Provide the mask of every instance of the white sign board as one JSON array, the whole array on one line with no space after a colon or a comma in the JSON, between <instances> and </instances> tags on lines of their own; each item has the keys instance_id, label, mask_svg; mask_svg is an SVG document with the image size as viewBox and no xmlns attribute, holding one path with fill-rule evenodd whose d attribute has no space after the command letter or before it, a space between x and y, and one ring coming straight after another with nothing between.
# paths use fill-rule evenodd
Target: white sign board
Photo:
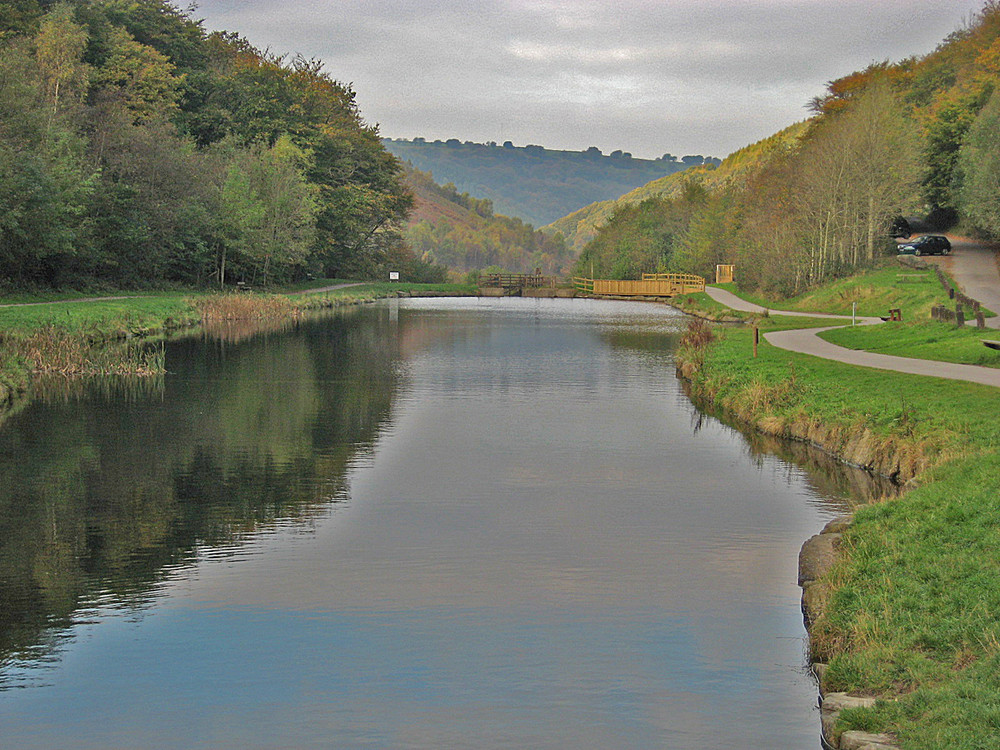
<instances>
[{"instance_id":1,"label":"white sign board","mask_svg":"<svg viewBox=\"0 0 1000 750\"><path fill-rule=\"evenodd\" d=\"M389 280L392 281L398 281L399 279L399 272L389 272Z\"/></svg>"}]
</instances>

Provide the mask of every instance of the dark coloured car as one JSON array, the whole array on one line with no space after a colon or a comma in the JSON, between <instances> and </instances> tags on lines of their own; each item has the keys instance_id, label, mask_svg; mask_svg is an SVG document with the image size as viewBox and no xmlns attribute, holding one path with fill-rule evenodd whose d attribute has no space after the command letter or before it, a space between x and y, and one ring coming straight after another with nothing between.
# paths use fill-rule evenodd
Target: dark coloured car
<instances>
[{"instance_id":1,"label":"dark coloured car","mask_svg":"<svg viewBox=\"0 0 1000 750\"><path fill-rule=\"evenodd\" d=\"M936 235L924 235L910 242L903 243L898 245L897 250L899 255L910 254L918 256L925 255L943 255L951 252L951 244L947 237Z\"/></svg>"}]
</instances>

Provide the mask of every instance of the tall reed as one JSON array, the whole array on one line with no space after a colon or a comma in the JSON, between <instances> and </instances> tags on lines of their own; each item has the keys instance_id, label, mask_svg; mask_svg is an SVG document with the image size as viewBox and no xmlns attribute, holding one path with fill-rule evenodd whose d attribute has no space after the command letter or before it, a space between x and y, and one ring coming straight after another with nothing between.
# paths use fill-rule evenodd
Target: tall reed
<instances>
[{"instance_id":1,"label":"tall reed","mask_svg":"<svg viewBox=\"0 0 1000 750\"><path fill-rule=\"evenodd\" d=\"M94 342L87 337L70 333L59 326L47 325L24 337L7 337L3 343L17 356L21 358L32 372L38 374L55 374L69 377L95 375L132 375L147 376L165 373L165 355L163 345L153 346L133 340L111 343Z\"/></svg>"},{"instance_id":2,"label":"tall reed","mask_svg":"<svg viewBox=\"0 0 1000 750\"><path fill-rule=\"evenodd\" d=\"M255 320L285 317L295 314L295 305L286 297L278 295L263 295L240 293L207 296L199 299L195 303L203 320Z\"/></svg>"}]
</instances>

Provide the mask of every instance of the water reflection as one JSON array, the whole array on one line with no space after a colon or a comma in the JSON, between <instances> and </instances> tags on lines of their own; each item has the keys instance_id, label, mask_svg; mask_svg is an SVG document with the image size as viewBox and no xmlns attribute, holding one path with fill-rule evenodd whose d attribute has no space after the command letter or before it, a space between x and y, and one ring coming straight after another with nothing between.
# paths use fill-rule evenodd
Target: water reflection
<instances>
[{"instance_id":1,"label":"water reflection","mask_svg":"<svg viewBox=\"0 0 1000 750\"><path fill-rule=\"evenodd\" d=\"M887 477L873 474L859 467L844 464L829 453L808 443L781 438L754 431L741 430L732 426L733 433L741 436L746 444L747 455L759 466L763 466L776 456L786 462L781 466L790 481L804 479L820 498L835 498L837 503L845 501L851 507L875 502L900 495L902 487ZM693 400L699 410L692 415L692 430L696 434L708 420L719 420L728 425L732 425L728 418L700 399ZM687 383L682 383L683 391L688 398L693 398Z\"/></svg>"},{"instance_id":2,"label":"water reflection","mask_svg":"<svg viewBox=\"0 0 1000 750\"><path fill-rule=\"evenodd\" d=\"M197 549L236 544L253 533L282 521L306 522L346 496L346 469L358 453L370 446L389 413L398 379L396 350L390 338L379 333L379 322L342 314L334 327L321 322L299 324L293 336L264 328L236 345L231 337L208 346L192 339L172 343L168 353L168 376L157 379L52 379L39 383L36 400L0 430L0 665L15 657L37 658L50 642L45 629L67 625L80 604L101 595L132 604L180 563L193 560Z\"/></svg>"},{"instance_id":3,"label":"water reflection","mask_svg":"<svg viewBox=\"0 0 1000 750\"><path fill-rule=\"evenodd\" d=\"M843 508L855 479L819 479L712 419L701 422L674 377L670 353L684 321L670 310L650 305L552 300L395 301L247 336L173 342L162 391L122 398L99 390L34 403L0 432L0 644L4 685L46 685L32 690L0 691L0 727L18 746L407 747L728 747L782 736L787 747L816 747L812 687L802 672L802 634L795 575L797 545Z\"/></svg>"}]
</instances>

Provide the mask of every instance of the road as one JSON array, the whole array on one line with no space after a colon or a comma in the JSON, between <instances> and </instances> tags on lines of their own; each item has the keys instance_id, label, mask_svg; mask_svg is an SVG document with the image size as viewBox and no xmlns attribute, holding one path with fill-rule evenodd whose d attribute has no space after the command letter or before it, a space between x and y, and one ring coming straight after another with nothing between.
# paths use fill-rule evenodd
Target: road
<instances>
[{"instance_id":1,"label":"road","mask_svg":"<svg viewBox=\"0 0 1000 750\"><path fill-rule=\"evenodd\" d=\"M963 292L969 297L978 301L990 311L997 313L997 317L986 318L986 327L993 329L1000 329L1000 267L998 267L998 249L996 245L981 243L959 237L951 237L953 251L951 255L925 258L928 262L937 263L954 278Z\"/></svg>"}]
</instances>

